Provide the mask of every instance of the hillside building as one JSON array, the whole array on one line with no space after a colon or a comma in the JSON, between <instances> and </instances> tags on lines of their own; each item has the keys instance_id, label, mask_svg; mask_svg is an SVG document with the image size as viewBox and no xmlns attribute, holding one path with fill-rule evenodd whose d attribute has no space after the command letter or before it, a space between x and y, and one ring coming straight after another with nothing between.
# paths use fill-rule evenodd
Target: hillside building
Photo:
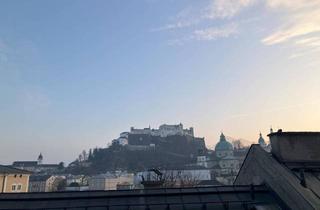
<instances>
[{"instance_id":1,"label":"hillside building","mask_svg":"<svg viewBox=\"0 0 320 210\"><path fill-rule=\"evenodd\" d=\"M129 144L130 146L129 136L138 135L152 136L165 138L169 136L173 136L177 135L182 136L189 136L194 137L194 131L192 127L188 128L190 129L185 129L181 123L177 125L168 125L166 124L160 125L158 129L154 129L150 127L146 128L142 128L142 129L131 127L130 132L122 132L119 137L119 138L113 140L113 143L115 143L119 144L123 146ZM145 148L144 146L143 149ZM140 149L142 148L137 148Z\"/></svg>"},{"instance_id":2,"label":"hillside building","mask_svg":"<svg viewBox=\"0 0 320 210\"><path fill-rule=\"evenodd\" d=\"M145 134L154 136L158 136L165 137L175 135L185 135L194 136L194 132L192 127L188 128L190 129L184 129L182 124L181 123L177 125L168 125L166 124L160 125L158 129L152 129L149 127L150 128L137 129L133 127L131 127L130 133L133 134Z\"/></svg>"},{"instance_id":3,"label":"hillside building","mask_svg":"<svg viewBox=\"0 0 320 210\"><path fill-rule=\"evenodd\" d=\"M59 169L59 164L43 164L43 155L40 153L36 161L15 161L11 166L18 169L30 171L36 173L51 173Z\"/></svg>"}]
</instances>

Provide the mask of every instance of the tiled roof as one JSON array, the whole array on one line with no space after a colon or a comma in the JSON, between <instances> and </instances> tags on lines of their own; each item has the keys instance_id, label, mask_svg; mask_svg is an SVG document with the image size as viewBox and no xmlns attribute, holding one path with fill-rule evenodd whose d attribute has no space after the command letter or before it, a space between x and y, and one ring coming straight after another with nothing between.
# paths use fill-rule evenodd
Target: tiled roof
<instances>
[{"instance_id":1,"label":"tiled roof","mask_svg":"<svg viewBox=\"0 0 320 210\"><path fill-rule=\"evenodd\" d=\"M13 162L12 166L17 167L34 167L38 165L38 162L36 161L17 161Z\"/></svg>"},{"instance_id":2,"label":"tiled roof","mask_svg":"<svg viewBox=\"0 0 320 210\"><path fill-rule=\"evenodd\" d=\"M52 175L32 175L34 176L30 176L29 181L31 182L44 181L48 180L51 176Z\"/></svg>"},{"instance_id":3,"label":"tiled roof","mask_svg":"<svg viewBox=\"0 0 320 210\"><path fill-rule=\"evenodd\" d=\"M24 170L17 169L12 167L0 165L0 174L31 174L31 172Z\"/></svg>"}]
</instances>

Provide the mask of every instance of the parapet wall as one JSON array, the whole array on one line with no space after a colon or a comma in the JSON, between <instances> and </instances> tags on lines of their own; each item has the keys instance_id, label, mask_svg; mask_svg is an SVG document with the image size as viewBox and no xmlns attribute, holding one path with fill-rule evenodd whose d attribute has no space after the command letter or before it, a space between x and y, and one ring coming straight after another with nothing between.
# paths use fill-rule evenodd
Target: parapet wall
<instances>
[{"instance_id":1,"label":"parapet wall","mask_svg":"<svg viewBox=\"0 0 320 210\"><path fill-rule=\"evenodd\" d=\"M320 132L283 132L279 131L279 132L269 134L271 144L272 148L272 154L278 159L283 162L320 162Z\"/></svg>"}]
</instances>

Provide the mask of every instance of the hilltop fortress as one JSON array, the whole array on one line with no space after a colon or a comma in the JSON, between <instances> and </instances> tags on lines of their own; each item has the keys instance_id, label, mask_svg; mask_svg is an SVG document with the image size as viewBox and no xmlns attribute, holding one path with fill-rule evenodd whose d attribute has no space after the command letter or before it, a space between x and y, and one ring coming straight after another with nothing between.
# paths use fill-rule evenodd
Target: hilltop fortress
<instances>
[{"instance_id":1,"label":"hilltop fortress","mask_svg":"<svg viewBox=\"0 0 320 210\"><path fill-rule=\"evenodd\" d=\"M131 126L130 132L122 132L118 138L113 140L112 143L121 145L125 147L130 150L145 150L157 148L161 148L165 150L171 150L174 152L181 154L190 154L197 155L197 149L206 150L204 138L199 138L194 136L194 130L191 126L189 129L185 129L181 123L176 125L168 125L166 124L160 125L158 129L154 129L150 127L146 128L138 129Z\"/></svg>"},{"instance_id":2,"label":"hilltop fortress","mask_svg":"<svg viewBox=\"0 0 320 210\"><path fill-rule=\"evenodd\" d=\"M193 127L188 128L190 129L184 129L182 124L181 123L177 125L168 125L166 124L160 125L158 129L152 129L149 127L150 128L137 129L133 127L131 127L130 134L145 134L154 136L158 136L165 137L175 135L188 136L186 135L193 136L194 136L194 132Z\"/></svg>"}]
</instances>

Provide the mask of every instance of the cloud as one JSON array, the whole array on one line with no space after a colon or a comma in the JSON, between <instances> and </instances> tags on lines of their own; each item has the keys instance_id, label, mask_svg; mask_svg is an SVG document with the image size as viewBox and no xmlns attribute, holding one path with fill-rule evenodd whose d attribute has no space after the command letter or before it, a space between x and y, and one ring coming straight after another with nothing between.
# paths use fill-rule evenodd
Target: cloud
<instances>
[{"instance_id":1,"label":"cloud","mask_svg":"<svg viewBox=\"0 0 320 210\"><path fill-rule=\"evenodd\" d=\"M176 38L169 41L169 45L181 45L188 41L192 40L211 41L220 38L225 38L235 34L239 31L248 31L252 27L263 27L264 30L260 30L263 34L261 39L261 43L267 46L285 44L295 48L299 48L299 53L293 52L292 58L301 56L301 52L308 53L312 53L319 52L320 46L320 0L209 0L204 4L200 5L198 1L191 6L187 7L177 14L172 22L156 29L159 31L173 31L181 32L181 37ZM268 19L272 19L268 25L261 25L257 26L249 23L245 23L244 18L250 19L258 17L251 15L256 13L246 13L246 16L239 17L246 9L253 8L255 5L257 9L261 9L267 15ZM175 37L180 33L173 33ZM216 25L224 25L219 27ZM275 24L270 26L273 22Z\"/></svg>"},{"instance_id":2,"label":"cloud","mask_svg":"<svg viewBox=\"0 0 320 210\"><path fill-rule=\"evenodd\" d=\"M212 0L207 9L206 10L206 14L203 16L210 19L218 19L231 18L238 14L245 8L254 4L256 0Z\"/></svg>"},{"instance_id":3,"label":"cloud","mask_svg":"<svg viewBox=\"0 0 320 210\"><path fill-rule=\"evenodd\" d=\"M191 8L190 6L185 8L175 15L172 22L163 26L154 29L151 31L161 31L170 30L181 29L197 25L205 22L209 20L218 19L231 18L238 14L244 8L249 6L253 4L256 0L210 0L208 4L203 7L198 7L194 5Z\"/></svg>"},{"instance_id":4,"label":"cloud","mask_svg":"<svg viewBox=\"0 0 320 210\"><path fill-rule=\"evenodd\" d=\"M176 39L168 40L167 44L172 46L177 45L182 45L189 41L193 40L200 41L212 41L221 38L225 38L229 37L238 33L238 25L234 23L230 24L224 25L217 27L210 27L199 29L194 30L191 35L184 36L180 38Z\"/></svg>"},{"instance_id":5,"label":"cloud","mask_svg":"<svg viewBox=\"0 0 320 210\"><path fill-rule=\"evenodd\" d=\"M215 40L221 38L226 38L238 33L238 27L239 23L237 23L231 19L241 12L241 10L254 4L257 0L210 0L203 4L195 3L191 6L185 8L175 15L172 22L163 26L154 29L151 31L183 31L181 37L169 40L167 43L170 45L182 45L187 42L192 40L203 41L210 41ZM219 20L228 20L224 22L219 22ZM177 36L177 33L174 34Z\"/></svg>"},{"instance_id":6,"label":"cloud","mask_svg":"<svg viewBox=\"0 0 320 210\"><path fill-rule=\"evenodd\" d=\"M226 25L221 27L212 27L204 29L194 31L194 36L196 40L200 40L203 41L207 40L207 41L211 40L215 40L218 38L226 38L237 33L238 32L238 28L237 24L233 23L233 24Z\"/></svg>"},{"instance_id":7,"label":"cloud","mask_svg":"<svg viewBox=\"0 0 320 210\"><path fill-rule=\"evenodd\" d=\"M279 11L283 14L280 26L269 35L262 39L262 43L266 45L271 45L280 44L288 42L291 42L300 46L313 46L318 45L319 41L320 23L320 0L297 0L293 1L289 0L267 0L267 7L272 11Z\"/></svg>"},{"instance_id":8,"label":"cloud","mask_svg":"<svg viewBox=\"0 0 320 210\"><path fill-rule=\"evenodd\" d=\"M165 25L151 30L152 31L162 31L180 29L185 28L196 25L202 21L202 17L201 17L199 9L195 7L189 7L191 6L187 7L182 10L172 18L171 19L172 22Z\"/></svg>"},{"instance_id":9,"label":"cloud","mask_svg":"<svg viewBox=\"0 0 320 210\"><path fill-rule=\"evenodd\" d=\"M314 46L320 46L320 37L311 37L309 38L304 38L300 39L295 42L297 45L301 45Z\"/></svg>"},{"instance_id":10,"label":"cloud","mask_svg":"<svg viewBox=\"0 0 320 210\"><path fill-rule=\"evenodd\" d=\"M42 90L38 87L28 87L23 90L20 96L20 100L23 107L24 111L28 112L31 111L31 112L43 110L47 110L51 104L51 101L47 94Z\"/></svg>"},{"instance_id":11,"label":"cloud","mask_svg":"<svg viewBox=\"0 0 320 210\"><path fill-rule=\"evenodd\" d=\"M174 23L168 24L165 25L151 30L152 31L160 31L171 30L185 28L196 24L200 21L198 20L192 19L190 20L180 20Z\"/></svg>"},{"instance_id":12,"label":"cloud","mask_svg":"<svg viewBox=\"0 0 320 210\"><path fill-rule=\"evenodd\" d=\"M292 10L298 10L304 7L314 6L318 4L318 0L293 0L295 1L289 0L266 0L266 3L268 7L273 8L284 8Z\"/></svg>"}]
</instances>

